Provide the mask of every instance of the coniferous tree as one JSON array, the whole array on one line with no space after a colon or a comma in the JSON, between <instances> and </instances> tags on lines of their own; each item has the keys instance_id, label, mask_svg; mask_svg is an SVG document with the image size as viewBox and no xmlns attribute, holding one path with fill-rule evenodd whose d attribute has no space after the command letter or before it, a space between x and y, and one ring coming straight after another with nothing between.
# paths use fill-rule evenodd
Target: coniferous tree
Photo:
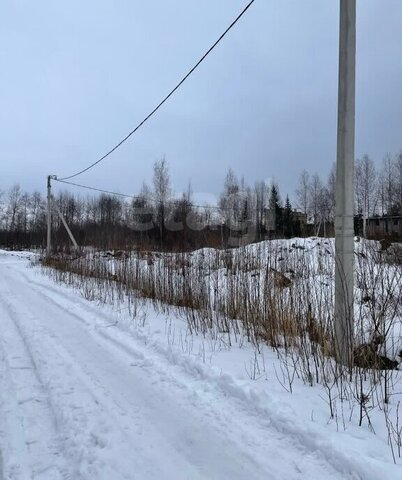
<instances>
[{"instance_id":1,"label":"coniferous tree","mask_svg":"<svg viewBox=\"0 0 402 480\"><path fill-rule=\"evenodd\" d=\"M292 208L291 204L288 194L286 197L285 206L283 210L283 225L284 235L286 238L290 238L293 234L293 227Z\"/></svg>"},{"instance_id":2,"label":"coniferous tree","mask_svg":"<svg viewBox=\"0 0 402 480\"><path fill-rule=\"evenodd\" d=\"M279 189L277 185L273 184L271 188L269 207L274 217L274 221L275 231L276 236L283 234L283 215L280 196Z\"/></svg>"}]
</instances>

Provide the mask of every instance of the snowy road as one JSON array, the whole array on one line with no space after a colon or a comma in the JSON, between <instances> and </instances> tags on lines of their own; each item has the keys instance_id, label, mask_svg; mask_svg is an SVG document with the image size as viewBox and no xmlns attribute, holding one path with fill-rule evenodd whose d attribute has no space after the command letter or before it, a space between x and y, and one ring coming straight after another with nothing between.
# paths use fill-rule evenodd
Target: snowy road
<instances>
[{"instance_id":1,"label":"snowy road","mask_svg":"<svg viewBox=\"0 0 402 480\"><path fill-rule=\"evenodd\" d=\"M0 255L0 479L101 480L178 480L335 479L360 477L345 472L345 466L330 461L318 451L311 451L296 439L275 429L268 418L251 411L244 402L198 380L186 370L169 364L169 360L142 341L112 327L113 319L94 303L83 300L67 289L56 286L27 267L26 261L7 254Z\"/></svg>"}]
</instances>

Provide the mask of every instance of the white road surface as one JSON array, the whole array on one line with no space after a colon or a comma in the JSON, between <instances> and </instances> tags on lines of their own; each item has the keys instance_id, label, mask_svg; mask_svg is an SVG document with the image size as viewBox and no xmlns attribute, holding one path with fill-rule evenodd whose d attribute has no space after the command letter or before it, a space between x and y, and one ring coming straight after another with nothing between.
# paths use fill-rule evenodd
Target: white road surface
<instances>
[{"instance_id":1,"label":"white road surface","mask_svg":"<svg viewBox=\"0 0 402 480\"><path fill-rule=\"evenodd\" d=\"M87 302L72 291L52 284L50 280L35 273L23 259L3 253L0 257L0 479L5 480L33 479L44 480L135 480L269 480L361 478L331 456L310 448L297 438L282 432L268 418L249 408L246 402L198 379L184 368L169 363L169 359L148 346L146 342L110 326L114 319L94 302Z\"/></svg>"}]
</instances>

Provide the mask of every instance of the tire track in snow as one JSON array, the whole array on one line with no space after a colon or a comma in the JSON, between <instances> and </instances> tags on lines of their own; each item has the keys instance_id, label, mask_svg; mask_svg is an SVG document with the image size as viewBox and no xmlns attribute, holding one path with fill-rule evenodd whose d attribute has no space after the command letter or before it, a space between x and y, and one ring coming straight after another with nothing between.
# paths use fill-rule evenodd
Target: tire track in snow
<instances>
[{"instance_id":1,"label":"tire track in snow","mask_svg":"<svg viewBox=\"0 0 402 480\"><path fill-rule=\"evenodd\" d=\"M303 455L308 457L315 456L315 461L322 465L327 464L328 468L341 474L343 478L359 480L378 480L379 470L369 469L351 456L344 453L323 438L315 438L314 433L307 428L301 429L288 418L282 416L270 407L260 405L259 400L247 394L233 383L230 377L213 376L208 379L215 388L217 393L225 397L229 396L235 403L257 422L263 422L264 428L268 430L274 430L281 441L287 438L288 445ZM201 367L195 363L189 367L189 359L175 354L167 347L145 345L141 336L131 338L129 342L123 332L119 335L109 333L88 321L79 314L79 310L83 310L92 316L105 322L105 325L110 324L110 316L102 311L98 306L94 307L92 303L80 298L77 302L72 300L71 296L61 291L60 287L44 285L40 282L34 282L22 271L17 271L20 276L35 286L35 290L42 298L51 303L62 311L67 312L74 321L85 327L88 333L109 348L120 350L129 356L145 358L151 347L161 359L159 372L164 373L163 364L167 362L182 369L187 376L197 377ZM181 383L178 379L169 375L171 381ZM78 302L80 308L76 314L76 307ZM155 370L159 366L154 364L151 368ZM48 291L52 292L51 297ZM202 377L204 373L200 372Z\"/></svg>"},{"instance_id":2,"label":"tire track in snow","mask_svg":"<svg viewBox=\"0 0 402 480\"><path fill-rule=\"evenodd\" d=\"M152 437L161 439L164 444L163 448L168 450L169 456L173 458L173 468L177 468L177 478L184 479L191 478L191 480L216 478L223 479L244 479L246 474L244 468L248 471L251 479L261 479L266 477L266 470L261 470L253 459L240 450L235 458L227 458L221 444L213 448L206 442L203 430L209 430L208 426L204 426L191 422L191 429L186 423L180 431L180 421L169 419L169 405L164 406L163 416L159 410L165 401L157 398L152 400L156 393L160 394L164 392L153 391L155 382L152 382L151 389L144 384L140 386L142 391L145 386L148 391L137 392L137 399L142 407L129 402L121 392L118 397L111 391L111 387L105 388L101 380L88 373L86 368L77 364L72 358L74 352L70 352L62 346L63 339L54 334L45 341L42 330L41 341L46 352L50 353L47 340L52 340L60 355L63 350L63 356L75 378L87 376L86 385L91 384L90 388L99 392L99 397L103 396L104 404L109 396L111 401L116 404L111 406L106 402L106 409L109 415L113 415L117 405L123 410L126 422L135 424L138 419L135 410L143 410L147 404L156 403L156 414L159 414L158 426L150 415L143 418L139 425L141 429L153 431ZM143 478L170 479L164 470L163 462L172 463L168 458L159 461L161 465L155 464L155 460L149 456L146 451L142 451L149 469L152 465L149 476L139 476L139 480ZM125 370L122 384L129 384L133 369L131 365L134 356L130 354L131 362L124 360L124 362L119 361L113 374L118 375L118 370ZM133 447L143 440L152 451L153 447L146 437L141 439L135 432L131 437L129 444ZM213 461L220 461L220 465L215 465L217 472L216 476L212 473L201 473L206 469L214 469ZM214 437L215 426L211 433L210 442L218 442ZM83 337L88 344L90 342L85 337L84 331L80 331L77 337ZM185 472L191 464L192 473L188 476ZM196 458L192 457L197 444L201 447L199 451L195 451ZM59 315L68 313L58 307ZM54 313L50 307L51 302L47 301L48 311ZM77 323L77 315L68 315ZM231 445L228 438L219 439L219 443L223 440ZM101 353L103 357L106 353L102 344ZM76 329L72 323L68 322L70 328ZM246 467L242 467L242 461L246 461ZM142 471L146 470L147 466L142 465ZM131 391L135 394L135 383ZM81 384L77 384L75 388L81 388ZM219 473L219 469L223 470L221 476ZM272 478L280 478L277 474ZM114 476L109 478L122 478ZM19 313L23 314L21 308ZM127 376L127 366L129 371ZM177 411L172 413L177 415ZM274 472L275 467L271 467Z\"/></svg>"},{"instance_id":3,"label":"tire track in snow","mask_svg":"<svg viewBox=\"0 0 402 480\"><path fill-rule=\"evenodd\" d=\"M111 408L101 391L97 396L97 387L90 382L70 353L64 350L55 337L39 326L30 311L12 291L3 286L0 291L6 291L9 299L14 300L14 305L18 305L17 309L11 308L9 300L5 302L0 295L0 303L17 324L18 335L9 335L9 343L17 347L17 359L24 358L20 353L20 339L25 345L36 376L41 385L46 384L47 401L52 411L51 417L57 427L60 439L59 450L63 451L71 467L71 475L61 471L59 476L50 471L50 476L42 478L46 480L111 480L131 480L137 478L133 475L132 468L136 462L132 462L131 469L121 468L112 460L109 465L101 459L107 442L107 436L115 429L112 424L119 424L119 435L113 435L118 448L112 450L112 456L118 458L117 449L127 457L133 456L129 448L130 439L126 434L126 427L115 413L119 407L115 405ZM21 476L9 477L24 480L29 478L41 480L35 471L47 473L49 469L36 467L34 472L28 474L35 459L28 458ZM22 398L17 392L19 410L36 397ZM27 319L25 329L18 323L17 316ZM24 458L21 442L17 447L19 460ZM14 391L18 392L18 385L25 381L25 378L17 378ZM25 439L26 425L23 425L19 436ZM32 438L40 439L38 432L32 431ZM35 394L35 386L31 384L28 388ZM36 451L24 456L30 457L38 455ZM49 432L42 432L44 438L49 438ZM121 417L127 420L126 412L121 412ZM22 417L28 426L27 415L23 414ZM49 458L52 452L48 452L43 456ZM57 366L55 371L50 365L50 363ZM45 414L39 417L46 422ZM8 370L12 370L13 366L8 364ZM42 382L41 376L47 380ZM24 364L23 371L27 370ZM37 407L34 412L38 414Z\"/></svg>"},{"instance_id":4,"label":"tire track in snow","mask_svg":"<svg viewBox=\"0 0 402 480\"><path fill-rule=\"evenodd\" d=\"M124 338L123 332L120 340L113 337L108 338L109 334L104 330L97 332L94 328L97 321L93 322L92 318L100 316L105 323L110 323L110 318L96 306L79 298L74 298L74 294L69 295L63 292L61 287L57 288L38 282L32 282L33 275L28 275L18 269L11 271L8 279L9 283L14 283L17 291L22 288L15 300L19 306L19 313L28 312L28 307L24 305L25 310L21 308L21 301L29 298L36 312L36 319L40 325L44 325L39 316L41 311L48 317L52 315L63 318L63 322L69 323L72 330L81 330L89 343L95 342L101 349L108 351L123 352L127 358L141 357L143 351L145 359L151 355L155 357L154 346L149 347L139 338ZM260 433L261 438L273 436L273 441L283 445L296 455L295 463L299 462L303 463L303 457L309 459L304 461L303 467L305 468L305 462L311 462L322 476L317 477L314 470L310 470L313 476L306 474L306 470L297 472L295 465L290 461L291 455L287 455L289 478L293 480L297 478L310 478L314 479L323 478L322 474L326 471L325 478L378 478L373 473L366 476L357 474L352 461L338 451L332 452L324 452L330 445L319 445L320 440L308 439L297 431L297 426L292 429L289 425L281 424L281 419L272 411L255 413L272 415L272 419L266 417ZM76 379L81 375L81 379L77 387L83 390L85 383L93 395L97 391L97 396L103 399L105 409L112 413L113 407L105 400L109 395L111 402L115 402L119 397L112 392L103 385L103 378L98 374L94 376L94 371L83 362L79 362L78 357L74 359L74 348L63 337L64 333L68 334L68 330L63 330L62 326L55 321L54 327L47 321L48 332L50 336L46 341L42 340L42 344L47 354L54 350L54 356L59 355L67 365ZM196 377L195 370L191 372L177 357L160 348L156 350L161 360L149 368L149 373L156 368L166 370L167 361L173 366L178 365L186 373ZM236 401L235 407L250 401L248 397L241 397L234 384L231 392L230 385L216 379L211 382L224 396L228 394L229 405L232 400ZM284 478L275 471L275 462L284 462L280 454L275 455L274 444L271 452L268 448L265 453L273 454L275 460L272 470L267 470L264 478ZM135 415L130 415L129 409L130 405L123 402L124 406L123 410L128 416L130 421L135 421ZM202 476L202 478L220 479L227 478L240 478L236 476L230 477L213 475L208 477ZM178 386L184 387L183 375L179 375L175 380ZM236 423L237 418L233 418L233 428L239 427L242 432L241 424ZM263 478L261 474L245 476L241 478ZM217 430L220 431L229 425L222 424L217 426ZM195 441L192 437L187 435L187 442ZM120 362L121 368L127 367L127 363ZM28 283L36 287L27 290ZM263 420L263 416L256 417L256 421ZM17 280L17 271L23 280ZM238 436L235 432L230 431L229 435ZM220 423L219 415L213 419ZM192 480L199 476L186 476ZM245 442L252 440L245 435ZM35 300L39 300L40 296L41 300L35 306ZM154 478L168 478L162 475ZM100 338L100 332L104 338L102 342ZM49 347L52 339L54 347ZM108 480L116 477L104 477ZM242 419L248 420L247 415ZM141 480L146 477L137 477ZM301 444L306 440L306 445ZM131 441L136 440L132 436ZM137 343L141 344L139 349ZM87 477L92 479L98 477ZM172 381L168 387L172 386ZM235 413L236 409L231 412Z\"/></svg>"},{"instance_id":5,"label":"tire track in snow","mask_svg":"<svg viewBox=\"0 0 402 480\"><path fill-rule=\"evenodd\" d=\"M356 470L356 464L348 457L337 451L331 451L331 445L319 439L315 439L311 436L312 432L300 432L296 426L289 424L289 420L284 421L273 412L260 407L252 402L256 410L250 414L258 423L265 417L264 428L277 431L276 435L280 441L284 441L287 436L288 447L298 450L304 456L312 457L310 461L318 463L322 467L327 464L327 469L339 472L343 478L359 479L376 478L375 474L367 476L363 469L358 469L362 472L360 475ZM82 299L75 301L68 295L60 291L57 287L45 286L39 282L33 282L36 291L42 298L70 316L76 322L85 327L89 334L98 341L103 340L102 344L109 343L109 348L119 349L127 355L136 358L146 358L148 347L143 345L139 350L138 346L122 338L118 339L103 330L94 329L94 325L89 322L77 313L74 312L78 303L86 312L104 320L106 324L110 323L110 318L98 308ZM244 396L244 392L239 392L235 385L229 384L222 378L211 378L212 383L223 396L230 395L240 408L244 407L244 402L249 402L250 398ZM195 367L192 372L170 352L160 349L156 351L162 359L162 364L168 362L183 368L186 374L194 375ZM19 270L20 275L28 281L27 275ZM153 370L159 365L152 365ZM178 381L170 376L170 380ZM49 296L49 289L53 293ZM60 297L61 303L56 299ZM186 358L184 363L189 362Z\"/></svg>"},{"instance_id":6,"label":"tire track in snow","mask_svg":"<svg viewBox=\"0 0 402 480\"><path fill-rule=\"evenodd\" d=\"M62 457L56 417L49 401L46 387L41 378L35 359L23 333L13 310L10 305L4 298L4 288L0 295L0 305L2 313L1 351L5 374L3 378L8 388L7 396L12 398L14 414L17 410L21 420L18 425L14 422L12 427L17 438L15 447L19 465L12 465L7 475L10 478L31 478L35 480L73 480L68 470L66 462Z\"/></svg>"}]
</instances>

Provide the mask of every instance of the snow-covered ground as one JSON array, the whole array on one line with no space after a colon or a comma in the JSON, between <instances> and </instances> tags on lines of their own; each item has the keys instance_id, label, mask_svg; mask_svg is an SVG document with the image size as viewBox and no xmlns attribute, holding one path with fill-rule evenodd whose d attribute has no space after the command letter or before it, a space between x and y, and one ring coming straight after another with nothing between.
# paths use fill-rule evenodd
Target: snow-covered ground
<instances>
[{"instance_id":1,"label":"snow-covered ground","mask_svg":"<svg viewBox=\"0 0 402 480\"><path fill-rule=\"evenodd\" d=\"M55 284L35 268L29 268L28 255L0 252L0 479L140 480L309 479L352 479L371 480L401 478L402 466L393 464L391 452L384 438L345 420L342 414L330 421L324 391L320 386L308 387L296 379L293 394L286 392L277 379L281 375L275 354L265 347L258 354L250 345L225 346L224 339L190 336L185 323L178 318L157 314L146 300L139 308L136 319L131 319L124 307L101 305L84 300L73 289Z\"/></svg>"}]
</instances>

